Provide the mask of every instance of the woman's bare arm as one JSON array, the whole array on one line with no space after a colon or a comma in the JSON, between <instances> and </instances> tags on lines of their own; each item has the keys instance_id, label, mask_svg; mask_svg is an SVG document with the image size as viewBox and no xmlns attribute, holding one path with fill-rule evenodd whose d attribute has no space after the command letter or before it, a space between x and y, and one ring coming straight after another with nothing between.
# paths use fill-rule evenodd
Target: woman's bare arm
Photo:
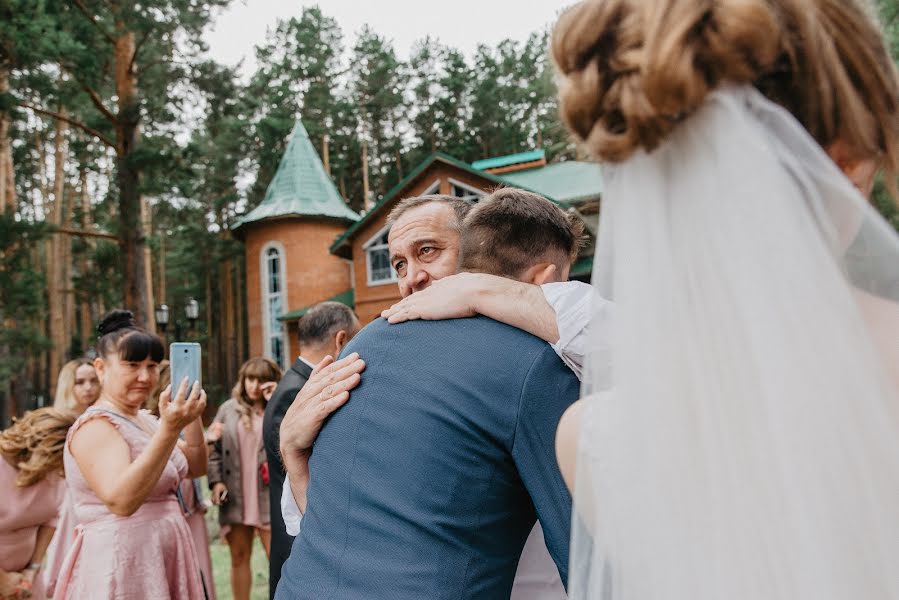
<instances>
[{"instance_id":1,"label":"woman's bare arm","mask_svg":"<svg viewBox=\"0 0 899 600\"><path fill-rule=\"evenodd\" d=\"M182 382L177 395L172 400L171 385L160 395L160 423L146 448L132 462L130 448L114 426L104 418L94 418L84 423L72 436L70 449L88 485L113 514L121 516L130 516L141 506L158 482L184 427L197 419L205 407L205 394L196 383L186 399L186 382Z\"/></svg>"}]
</instances>

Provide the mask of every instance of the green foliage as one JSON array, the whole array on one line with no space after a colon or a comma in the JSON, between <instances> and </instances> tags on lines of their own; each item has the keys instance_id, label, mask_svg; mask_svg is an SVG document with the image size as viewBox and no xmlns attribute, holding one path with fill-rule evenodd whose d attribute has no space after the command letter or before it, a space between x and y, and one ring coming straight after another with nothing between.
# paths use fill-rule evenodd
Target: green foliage
<instances>
[{"instance_id":1,"label":"green foliage","mask_svg":"<svg viewBox=\"0 0 899 600\"><path fill-rule=\"evenodd\" d=\"M41 273L32 268L33 255L40 251L39 244L46 237L48 230L42 223L35 224L17 219L11 212L0 213L0 390L4 390L14 376L24 369L28 357L46 350L50 346L42 331L42 321L44 305L45 281Z\"/></svg>"}]
</instances>

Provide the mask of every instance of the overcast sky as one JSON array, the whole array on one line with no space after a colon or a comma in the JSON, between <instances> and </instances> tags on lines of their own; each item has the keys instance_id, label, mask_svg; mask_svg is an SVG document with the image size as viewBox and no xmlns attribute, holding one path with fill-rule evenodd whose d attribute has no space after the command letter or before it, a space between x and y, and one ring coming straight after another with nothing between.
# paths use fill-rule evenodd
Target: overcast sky
<instances>
[{"instance_id":1,"label":"overcast sky","mask_svg":"<svg viewBox=\"0 0 899 600\"><path fill-rule=\"evenodd\" d=\"M345 35L345 47L351 47L357 33L367 23L378 33L392 39L400 57L407 58L413 42L428 35L439 38L443 43L457 48L471 56L479 43L493 45L506 38L523 40L532 32L553 23L558 12L575 0L321 0L317 2L282 0L235 0L229 9L221 13L206 36L211 56L219 62L232 65L244 58L244 75L255 70L254 46L264 40L267 28L273 28L278 18L299 16L303 7L318 4L324 13L336 19Z\"/></svg>"}]
</instances>

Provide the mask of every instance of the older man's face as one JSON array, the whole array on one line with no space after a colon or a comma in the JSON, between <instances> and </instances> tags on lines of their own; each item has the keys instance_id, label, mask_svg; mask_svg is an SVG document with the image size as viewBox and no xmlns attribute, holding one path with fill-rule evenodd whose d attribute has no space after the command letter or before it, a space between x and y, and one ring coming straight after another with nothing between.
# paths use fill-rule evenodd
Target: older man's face
<instances>
[{"instance_id":1,"label":"older man's face","mask_svg":"<svg viewBox=\"0 0 899 600\"><path fill-rule=\"evenodd\" d=\"M391 263L398 274L400 294L404 298L429 286L432 282L456 273L458 266L460 243L460 233L455 213L450 205L438 202L430 202L410 209L402 214L391 228L388 239Z\"/></svg>"}]
</instances>

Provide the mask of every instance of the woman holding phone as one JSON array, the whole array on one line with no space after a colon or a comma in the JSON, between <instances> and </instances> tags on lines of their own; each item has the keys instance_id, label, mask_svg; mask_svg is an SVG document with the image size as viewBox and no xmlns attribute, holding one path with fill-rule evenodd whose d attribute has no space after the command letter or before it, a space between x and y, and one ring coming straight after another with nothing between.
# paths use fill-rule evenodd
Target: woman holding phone
<instances>
[{"instance_id":1,"label":"woman holding phone","mask_svg":"<svg viewBox=\"0 0 899 600\"><path fill-rule=\"evenodd\" d=\"M248 600L251 586L250 560L254 535L258 532L267 556L270 552L270 520L267 461L262 441L262 424L265 407L282 375L277 365L267 358L257 357L249 360L241 367L231 398L220 407L207 437L213 446L209 462L209 484L212 490L212 501L219 506L219 521L231 555L231 576L232 590L235 600Z\"/></svg>"},{"instance_id":2,"label":"woman holding phone","mask_svg":"<svg viewBox=\"0 0 899 600\"><path fill-rule=\"evenodd\" d=\"M158 379L164 348L158 337L134 325L132 312L114 309L99 325L98 357L94 364L103 388L100 400L85 411L69 432L64 453L67 481L79 523L74 543L65 560L53 596L57 599L103 598L205 599L204 586L194 544L176 495L180 480L187 476L196 477L205 473L207 457L200 418L206 403L206 395L197 382L188 390L186 380L178 383L176 393L169 385L160 396L158 420L142 408Z\"/></svg>"}]
</instances>

